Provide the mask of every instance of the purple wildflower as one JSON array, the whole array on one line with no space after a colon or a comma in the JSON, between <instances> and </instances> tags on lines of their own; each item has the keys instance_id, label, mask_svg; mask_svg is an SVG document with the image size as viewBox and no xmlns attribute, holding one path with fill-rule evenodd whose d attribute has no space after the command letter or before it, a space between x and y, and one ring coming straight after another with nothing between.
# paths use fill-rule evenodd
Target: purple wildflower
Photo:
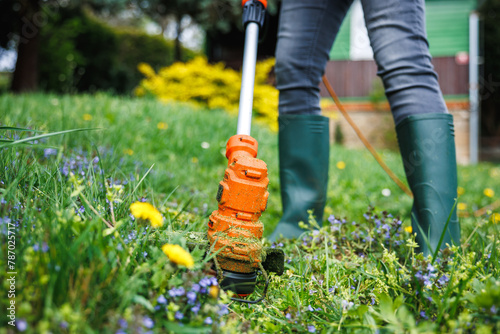
<instances>
[{"instance_id":1,"label":"purple wildflower","mask_svg":"<svg viewBox=\"0 0 500 334\"><path fill-rule=\"evenodd\" d=\"M149 329L153 328L154 326L154 322L151 318L147 317L143 317L143 323L144 327L148 328Z\"/></svg>"},{"instance_id":2,"label":"purple wildflower","mask_svg":"<svg viewBox=\"0 0 500 334\"><path fill-rule=\"evenodd\" d=\"M186 296L187 296L188 301L188 305L189 304L193 305L195 303L197 296L197 294L193 291L189 291Z\"/></svg>"},{"instance_id":3,"label":"purple wildflower","mask_svg":"<svg viewBox=\"0 0 500 334\"><path fill-rule=\"evenodd\" d=\"M219 308L218 315L221 316L225 315L229 313L227 305L223 304L219 304L220 310Z\"/></svg>"},{"instance_id":4,"label":"purple wildflower","mask_svg":"<svg viewBox=\"0 0 500 334\"><path fill-rule=\"evenodd\" d=\"M16 321L16 326L19 331L24 332L27 328L27 323L25 319L22 318Z\"/></svg>"},{"instance_id":5,"label":"purple wildflower","mask_svg":"<svg viewBox=\"0 0 500 334\"><path fill-rule=\"evenodd\" d=\"M174 297L183 296L185 293L185 291L183 287L175 288L175 287L168 291L170 297Z\"/></svg>"},{"instance_id":6,"label":"purple wildflower","mask_svg":"<svg viewBox=\"0 0 500 334\"><path fill-rule=\"evenodd\" d=\"M198 304L197 304L191 308L191 311L196 315L197 315L200 309L201 305L199 302Z\"/></svg>"},{"instance_id":7,"label":"purple wildflower","mask_svg":"<svg viewBox=\"0 0 500 334\"><path fill-rule=\"evenodd\" d=\"M216 277L211 277L210 280L212 286L218 286L218 282Z\"/></svg>"},{"instance_id":8,"label":"purple wildflower","mask_svg":"<svg viewBox=\"0 0 500 334\"><path fill-rule=\"evenodd\" d=\"M160 304L166 304L167 302L167 300L164 295L160 295L157 299L157 303Z\"/></svg>"},{"instance_id":9,"label":"purple wildflower","mask_svg":"<svg viewBox=\"0 0 500 334\"><path fill-rule=\"evenodd\" d=\"M199 285L204 288L206 288L211 285L212 285L211 282L210 278L206 277L203 278L199 281Z\"/></svg>"},{"instance_id":10,"label":"purple wildflower","mask_svg":"<svg viewBox=\"0 0 500 334\"><path fill-rule=\"evenodd\" d=\"M349 309L355 304L352 302L348 302L347 300L343 300L342 303L342 308L345 310Z\"/></svg>"},{"instance_id":11,"label":"purple wildflower","mask_svg":"<svg viewBox=\"0 0 500 334\"><path fill-rule=\"evenodd\" d=\"M182 320L184 317L183 313L178 311L175 313L175 319L180 320Z\"/></svg>"},{"instance_id":12,"label":"purple wildflower","mask_svg":"<svg viewBox=\"0 0 500 334\"><path fill-rule=\"evenodd\" d=\"M44 150L44 156L46 159L50 157L50 156L57 155L57 149L51 148L47 148L45 149Z\"/></svg>"},{"instance_id":13,"label":"purple wildflower","mask_svg":"<svg viewBox=\"0 0 500 334\"><path fill-rule=\"evenodd\" d=\"M442 275L438 280L438 283L442 286L446 284L449 280L449 279L446 275Z\"/></svg>"}]
</instances>

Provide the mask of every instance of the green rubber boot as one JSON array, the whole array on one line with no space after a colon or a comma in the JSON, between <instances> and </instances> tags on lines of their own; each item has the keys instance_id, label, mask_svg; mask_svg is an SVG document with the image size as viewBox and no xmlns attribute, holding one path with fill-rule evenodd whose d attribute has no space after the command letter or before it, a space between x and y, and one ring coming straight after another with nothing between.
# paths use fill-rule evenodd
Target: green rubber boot
<instances>
[{"instance_id":1,"label":"green rubber boot","mask_svg":"<svg viewBox=\"0 0 500 334\"><path fill-rule=\"evenodd\" d=\"M457 217L455 202L457 198L457 169L454 134L453 118L451 114L420 114L407 117L396 128L397 136L407 179L414 196L414 201L412 209L412 231L417 234L416 240L419 245L419 250L426 256L435 252L437 248L444 249L447 245L460 245L460 227ZM439 243L444 230L443 242Z\"/></svg>"},{"instance_id":2,"label":"green rubber boot","mask_svg":"<svg viewBox=\"0 0 500 334\"><path fill-rule=\"evenodd\" d=\"M316 115L283 115L278 118L279 124L279 149L280 179L283 215L275 230L268 239L274 241L281 236L288 238L296 238L305 231L297 226L300 221L307 223L309 216L307 211L312 209L317 222L321 226L325 204L328 179L329 157L329 121L327 117Z\"/></svg>"}]
</instances>

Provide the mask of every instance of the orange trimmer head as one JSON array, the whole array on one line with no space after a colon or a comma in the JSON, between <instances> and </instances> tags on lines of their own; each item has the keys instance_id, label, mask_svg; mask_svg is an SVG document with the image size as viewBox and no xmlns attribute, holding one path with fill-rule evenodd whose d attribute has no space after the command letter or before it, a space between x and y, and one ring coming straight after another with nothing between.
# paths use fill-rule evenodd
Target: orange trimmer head
<instances>
[{"instance_id":1,"label":"orange trimmer head","mask_svg":"<svg viewBox=\"0 0 500 334\"><path fill-rule=\"evenodd\" d=\"M238 285L232 288L241 295L246 295L252 292L256 277L255 272L262 263L262 245L261 240L263 233L263 224L259 219L262 213L266 208L269 194L267 190L269 180L267 176L267 166L263 161L256 158L258 145L255 139L247 135L235 135L229 139L226 149L226 156L228 160L228 167L225 172L224 179L220 182L217 194L218 208L210 216L208 226L208 238L213 252L218 254L216 259L220 268L227 273L223 276L230 279L224 283Z\"/></svg>"},{"instance_id":2,"label":"orange trimmer head","mask_svg":"<svg viewBox=\"0 0 500 334\"><path fill-rule=\"evenodd\" d=\"M228 160L228 166L223 179L219 184L217 195L218 209L212 212L208 224L208 239L212 254L216 254L214 260L218 274L221 279L220 286L226 290L231 290L241 297L246 297L254 291L257 277L257 271L262 272L266 280L265 291L267 290L268 280L267 271L272 271L280 275L284 272L284 252L278 249L263 249L261 240L264 227L260 219L262 213L266 208L269 195L267 188L269 183L266 163L256 158L258 149L257 141L249 135L235 135L230 138L227 144L226 153Z\"/></svg>"}]
</instances>

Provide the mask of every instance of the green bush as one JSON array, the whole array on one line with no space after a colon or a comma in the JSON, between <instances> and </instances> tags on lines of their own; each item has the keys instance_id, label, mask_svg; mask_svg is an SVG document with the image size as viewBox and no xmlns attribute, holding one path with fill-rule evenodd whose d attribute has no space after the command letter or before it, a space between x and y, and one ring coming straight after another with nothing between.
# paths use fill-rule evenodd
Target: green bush
<instances>
[{"instance_id":1,"label":"green bush","mask_svg":"<svg viewBox=\"0 0 500 334\"><path fill-rule=\"evenodd\" d=\"M61 9L43 29L40 56L40 87L46 91L63 92L109 91L120 94L129 94L134 87L140 82L141 76L137 69L138 63L146 61L156 69L173 64L173 43L166 41L160 36L153 36L136 29L119 29L111 27L84 11L71 9ZM192 51L185 50L186 60L195 56Z\"/></svg>"},{"instance_id":2,"label":"green bush","mask_svg":"<svg viewBox=\"0 0 500 334\"><path fill-rule=\"evenodd\" d=\"M132 29L116 30L116 35L119 40L118 53L118 62L126 72L127 76L126 87L123 88L126 93L131 92L144 77L137 69L139 63L144 62L150 64L157 70L165 66L171 65L174 61L174 47L173 42L169 42L158 35L149 35L140 31ZM197 56L192 50L182 50L183 57L182 61L187 61Z\"/></svg>"},{"instance_id":3,"label":"green bush","mask_svg":"<svg viewBox=\"0 0 500 334\"><path fill-rule=\"evenodd\" d=\"M0 94L6 92L7 92L8 88L9 88L10 84L11 73L7 72L0 72Z\"/></svg>"},{"instance_id":4,"label":"green bush","mask_svg":"<svg viewBox=\"0 0 500 334\"><path fill-rule=\"evenodd\" d=\"M81 54L76 48L74 40L81 30L83 25L81 16L63 20L59 12L56 17L48 22L41 33L41 40L39 59L39 83L41 89L46 90L60 92L69 92L73 90L77 79L76 67L84 65L84 59Z\"/></svg>"}]
</instances>

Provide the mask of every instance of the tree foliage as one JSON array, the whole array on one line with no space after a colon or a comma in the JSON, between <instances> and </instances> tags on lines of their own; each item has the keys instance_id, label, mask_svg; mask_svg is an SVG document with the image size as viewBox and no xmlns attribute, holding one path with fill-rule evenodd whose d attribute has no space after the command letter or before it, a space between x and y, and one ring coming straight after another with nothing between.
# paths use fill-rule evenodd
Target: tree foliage
<instances>
[{"instance_id":1,"label":"tree foliage","mask_svg":"<svg viewBox=\"0 0 500 334\"><path fill-rule=\"evenodd\" d=\"M104 15L115 12L124 8L128 0L77 0L73 1L49 0L18 0L16 1L4 1L0 2L0 26L2 33L0 36L0 46L13 49L17 48L17 58L16 67L13 76L11 89L16 92L21 92L35 90L38 88L38 82L40 43L42 33L54 16L66 7L75 8L89 7L98 12L102 12Z\"/></svg>"},{"instance_id":2,"label":"tree foliage","mask_svg":"<svg viewBox=\"0 0 500 334\"><path fill-rule=\"evenodd\" d=\"M42 45L40 55L40 78L41 88L51 91L62 92L106 90L121 94L128 94L139 82L141 77L136 66L141 62L146 61L157 68L169 65L174 61L173 54L173 45L160 36L153 36L132 28L114 28L107 25L88 12L75 9L66 9L45 28L42 34ZM186 57L192 57L190 53L185 51Z\"/></svg>"},{"instance_id":3,"label":"tree foliage","mask_svg":"<svg viewBox=\"0 0 500 334\"><path fill-rule=\"evenodd\" d=\"M498 112L500 108L500 27L498 23L500 18L500 0L487 0L480 6L480 12L483 26L482 33L483 31L484 63L483 74L481 77L481 95L482 103L481 107L482 111L481 131L483 137L496 137L500 138L500 116Z\"/></svg>"}]
</instances>

